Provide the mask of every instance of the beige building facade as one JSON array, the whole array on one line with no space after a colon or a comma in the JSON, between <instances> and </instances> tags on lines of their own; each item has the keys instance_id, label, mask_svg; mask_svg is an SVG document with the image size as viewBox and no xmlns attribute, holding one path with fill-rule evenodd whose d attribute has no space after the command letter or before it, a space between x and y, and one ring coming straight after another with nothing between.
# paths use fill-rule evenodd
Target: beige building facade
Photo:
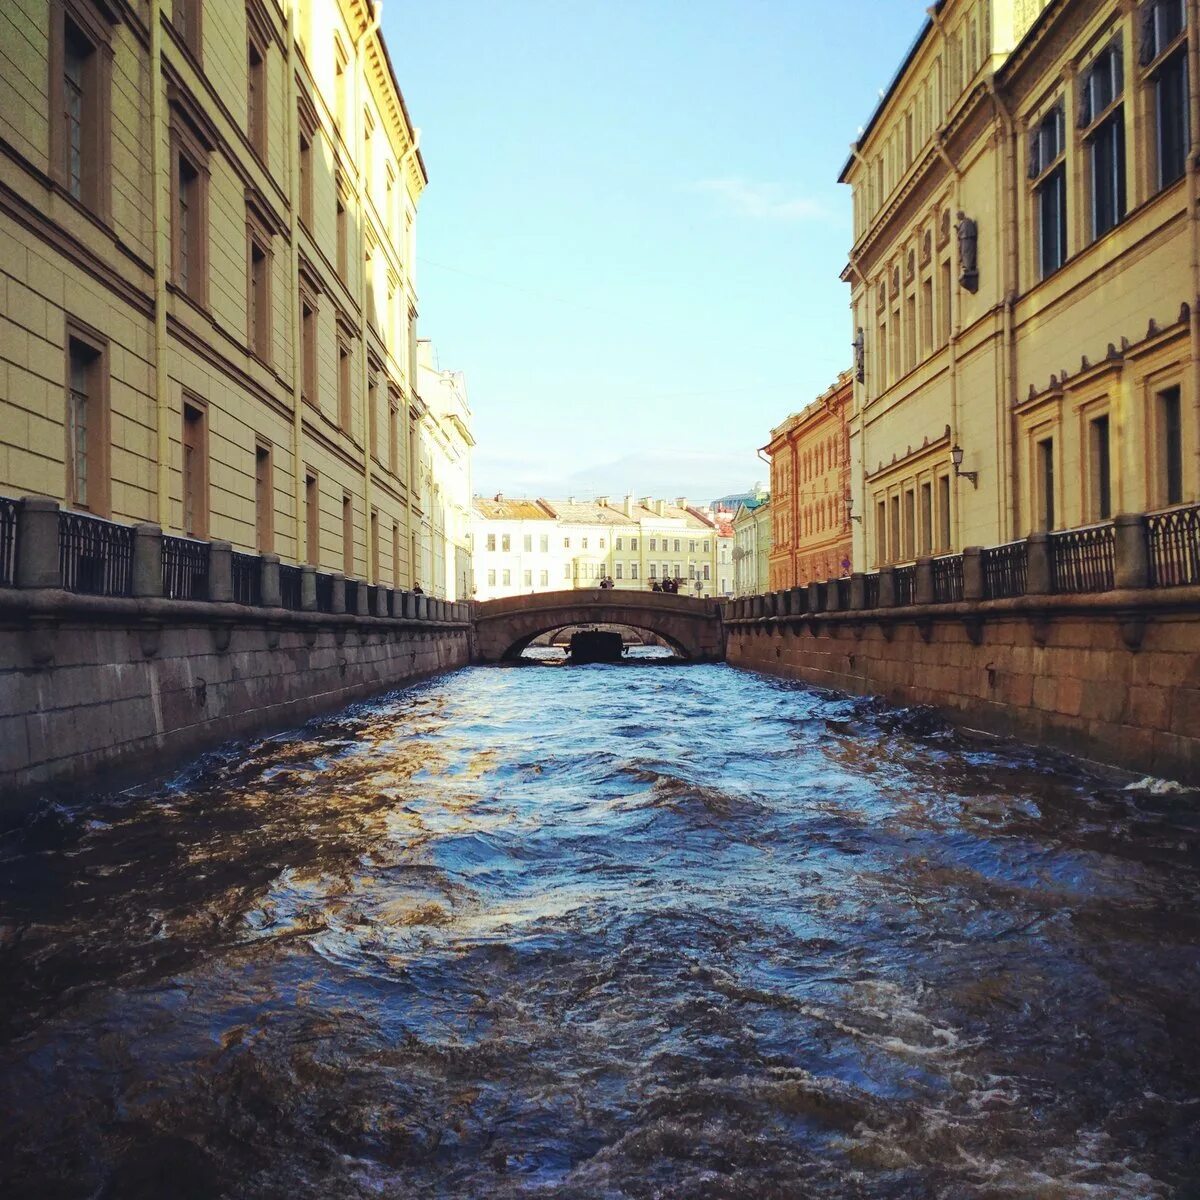
<instances>
[{"instance_id":1,"label":"beige building facade","mask_svg":"<svg viewBox=\"0 0 1200 1200\"><path fill-rule=\"evenodd\" d=\"M1187 165L1197 126L1196 0L941 0L853 153L841 177L853 190L855 240L844 277L851 285L857 363L850 432L855 566L859 570L977 544L999 544L1038 530L1086 525L1120 512L1160 508L1200 497L1200 424L1196 412L1200 333L1194 299L1200 294L1200 246L1195 167Z\"/></svg>"},{"instance_id":2,"label":"beige building facade","mask_svg":"<svg viewBox=\"0 0 1200 1200\"><path fill-rule=\"evenodd\" d=\"M427 179L418 141L378 28L378 11L366 0L229 0L25 0L0 6L0 179L0 276L5 290L0 335L0 490L48 494L97 517L158 523L167 531L215 538L378 583L408 587L419 576L422 555L445 532L434 525L435 488L420 479L437 439L418 384L414 263L416 212Z\"/></svg>"},{"instance_id":3,"label":"beige building facade","mask_svg":"<svg viewBox=\"0 0 1200 1200\"><path fill-rule=\"evenodd\" d=\"M647 590L669 578L677 581L681 595L708 596L719 594L722 547L729 549L716 521L680 497L673 501L628 495L618 502L605 495L592 500L509 499L499 495L491 499L475 498L472 541L477 599L484 600L513 595L578 588L595 588L608 578L616 589Z\"/></svg>"},{"instance_id":4,"label":"beige building facade","mask_svg":"<svg viewBox=\"0 0 1200 1200\"><path fill-rule=\"evenodd\" d=\"M734 572L734 594L739 597L764 594L770 587L770 564L772 549L773 512L770 497L748 499L738 506L732 522L734 541L732 553Z\"/></svg>"}]
</instances>

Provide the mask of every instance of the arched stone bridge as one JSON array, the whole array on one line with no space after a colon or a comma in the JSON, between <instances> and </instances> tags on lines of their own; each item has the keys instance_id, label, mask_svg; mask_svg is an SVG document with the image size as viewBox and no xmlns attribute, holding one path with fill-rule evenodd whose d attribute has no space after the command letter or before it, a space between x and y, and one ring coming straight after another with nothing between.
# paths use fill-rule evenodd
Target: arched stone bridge
<instances>
[{"instance_id":1,"label":"arched stone bridge","mask_svg":"<svg viewBox=\"0 0 1200 1200\"><path fill-rule=\"evenodd\" d=\"M613 589L563 591L510 597L475 604L474 616L476 640L475 661L489 663L515 660L532 640L541 634L569 625L620 624L657 634L691 661L722 661L725 656L725 642L718 601L647 591Z\"/></svg>"}]
</instances>

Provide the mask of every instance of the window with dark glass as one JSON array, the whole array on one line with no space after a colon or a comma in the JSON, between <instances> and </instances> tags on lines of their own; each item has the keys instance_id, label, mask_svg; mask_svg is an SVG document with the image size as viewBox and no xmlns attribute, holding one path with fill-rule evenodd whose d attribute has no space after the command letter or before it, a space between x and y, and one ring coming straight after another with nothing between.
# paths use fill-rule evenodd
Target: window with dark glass
<instances>
[{"instance_id":1,"label":"window with dark glass","mask_svg":"<svg viewBox=\"0 0 1200 1200\"><path fill-rule=\"evenodd\" d=\"M266 112L267 94L267 77L265 48L252 38L247 45L247 129L251 144L261 157L266 157L267 116Z\"/></svg>"},{"instance_id":2,"label":"window with dark glass","mask_svg":"<svg viewBox=\"0 0 1200 1200\"><path fill-rule=\"evenodd\" d=\"M1038 518L1039 528L1043 530L1054 530L1056 517L1055 501L1054 438L1045 438L1036 443L1036 471Z\"/></svg>"},{"instance_id":3,"label":"window with dark glass","mask_svg":"<svg viewBox=\"0 0 1200 1200\"><path fill-rule=\"evenodd\" d=\"M1084 136L1089 170L1092 238L1098 238L1118 224L1126 216L1126 164L1123 96L1124 89L1123 58L1119 45L1114 44L1100 54L1085 74L1082 81L1079 124Z\"/></svg>"},{"instance_id":4,"label":"window with dark glass","mask_svg":"<svg viewBox=\"0 0 1200 1200\"><path fill-rule=\"evenodd\" d=\"M260 553L270 553L273 549L274 498L271 448L267 444L257 443L255 453L255 490L256 546Z\"/></svg>"},{"instance_id":5,"label":"window with dark glass","mask_svg":"<svg viewBox=\"0 0 1200 1200\"><path fill-rule=\"evenodd\" d=\"M182 448L183 484L183 521L185 533L197 537L205 536L207 529L207 445L204 410L199 404L184 402L183 409Z\"/></svg>"},{"instance_id":6,"label":"window with dark glass","mask_svg":"<svg viewBox=\"0 0 1200 1200\"><path fill-rule=\"evenodd\" d=\"M1159 391L1156 398L1157 403L1158 435L1160 467L1160 502L1167 506L1183 503L1183 451L1181 390L1178 385Z\"/></svg>"},{"instance_id":7,"label":"window with dark glass","mask_svg":"<svg viewBox=\"0 0 1200 1200\"><path fill-rule=\"evenodd\" d=\"M250 241L248 321L251 344L255 353L264 359L270 358L271 326L270 273L270 257L261 239L253 235Z\"/></svg>"},{"instance_id":8,"label":"window with dark glass","mask_svg":"<svg viewBox=\"0 0 1200 1200\"><path fill-rule=\"evenodd\" d=\"M308 471L305 476L306 553L308 562L314 566L319 564L320 532L320 509L318 476Z\"/></svg>"},{"instance_id":9,"label":"window with dark glass","mask_svg":"<svg viewBox=\"0 0 1200 1200\"><path fill-rule=\"evenodd\" d=\"M1151 91L1156 180L1159 189L1166 187L1183 177L1191 139L1189 117L1186 0L1147 0L1142 9L1140 64L1145 72L1144 77Z\"/></svg>"},{"instance_id":10,"label":"window with dark glass","mask_svg":"<svg viewBox=\"0 0 1200 1200\"><path fill-rule=\"evenodd\" d=\"M1093 520L1106 520L1112 515L1111 496L1111 453L1109 416L1105 415L1089 421L1091 514Z\"/></svg>"},{"instance_id":11,"label":"window with dark glass","mask_svg":"<svg viewBox=\"0 0 1200 1200\"><path fill-rule=\"evenodd\" d=\"M1061 102L1044 117L1032 135L1029 173L1034 185L1035 206L1038 226L1037 250L1040 275L1044 278L1054 273L1065 263L1067 256L1067 191L1065 153L1066 147L1064 111Z\"/></svg>"},{"instance_id":12,"label":"window with dark glass","mask_svg":"<svg viewBox=\"0 0 1200 1200\"><path fill-rule=\"evenodd\" d=\"M71 506L103 515L107 514L108 482L108 442L107 383L104 345L85 335L75 336L68 334L67 386L65 399L66 465L66 497Z\"/></svg>"}]
</instances>

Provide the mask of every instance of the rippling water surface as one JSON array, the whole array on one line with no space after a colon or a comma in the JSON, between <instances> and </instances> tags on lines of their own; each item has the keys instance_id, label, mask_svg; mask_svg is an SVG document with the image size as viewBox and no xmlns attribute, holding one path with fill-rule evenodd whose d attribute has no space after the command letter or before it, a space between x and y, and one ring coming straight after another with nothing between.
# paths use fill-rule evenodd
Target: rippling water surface
<instances>
[{"instance_id":1,"label":"rippling water surface","mask_svg":"<svg viewBox=\"0 0 1200 1200\"><path fill-rule=\"evenodd\" d=\"M1070 762L949 732L935 719L717 667L470 669L271 739L214 753L166 785L45 806L0 841L0 1194L6 1197L743 1197L1132 1198L1200 1195L1200 829L1195 796L1119 788Z\"/></svg>"}]
</instances>

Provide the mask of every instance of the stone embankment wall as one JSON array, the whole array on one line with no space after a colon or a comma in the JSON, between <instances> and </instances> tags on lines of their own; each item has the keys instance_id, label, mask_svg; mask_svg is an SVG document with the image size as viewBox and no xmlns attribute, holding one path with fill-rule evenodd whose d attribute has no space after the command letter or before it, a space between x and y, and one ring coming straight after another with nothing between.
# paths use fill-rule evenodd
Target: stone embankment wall
<instances>
[{"instance_id":1,"label":"stone embankment wall","mask_svg":"<svg viewBox=\"0 0 1200 1200\"><path fill-rule=\"evenodd\" d=\"M462 620L412 620L254 608L230 604L77 595L58 590L0 591L0 797L18 802L47 782L93 779L102 768L154 769L238 735L288 726L363 697L465 665L469 660L469 622Z\"/></svg>"},{"instance_id":2,"label":"stone embankment wall","mask_svg":"<svg viewBox=\"0 0 1200 1200\"><path fill-rule=\"evenodd\" d=\"M1028 596L1003 600L856 611L740 617L726 614L727 660L731 664L856 694L878 694L897 704L932 704L965 724L1062 749L1134 771L1200 785L1200 587L1118 591L1086 596Z\"/></svg>"}]
</instances>

